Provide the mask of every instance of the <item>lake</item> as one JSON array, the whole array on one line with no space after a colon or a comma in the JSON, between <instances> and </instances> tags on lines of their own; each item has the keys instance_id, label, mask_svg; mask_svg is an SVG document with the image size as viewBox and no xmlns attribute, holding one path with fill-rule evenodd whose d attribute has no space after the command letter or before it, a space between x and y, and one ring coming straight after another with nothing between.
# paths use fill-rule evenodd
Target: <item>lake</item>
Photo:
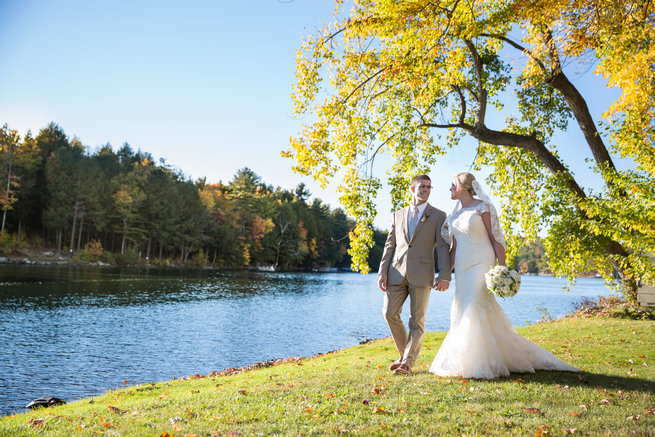
<instances>
[{"instance_id":1,"label":"lake","mask_svg":"<svg viewBox=\"0 0 655 437\"><path fill-rule=\"evenodd\" d=\"M365 340L391 335L381 314L382 294L376 287L377 276L352 273L306 273L183 271L89 267L0 265L0 415L20 411L29 401L42 396L57 396L68 401L100 394L121 385L125 379L131 384L161 381L251 364L269 359L311 355L352 346ZM601 295L611 295L600 279L582 277L571 291L564 292L565 280L541 276L524 276L521 289L515 297L498 300L514 326L523 326L540 320L544 311L554 318L566 315L584 297L594 299ZM454 286L448 292L432 294L427 319L427 331L448 330L450 305ZM407 323L408 309L406 304L402 317Z\"/></svg>"}]
</instances>

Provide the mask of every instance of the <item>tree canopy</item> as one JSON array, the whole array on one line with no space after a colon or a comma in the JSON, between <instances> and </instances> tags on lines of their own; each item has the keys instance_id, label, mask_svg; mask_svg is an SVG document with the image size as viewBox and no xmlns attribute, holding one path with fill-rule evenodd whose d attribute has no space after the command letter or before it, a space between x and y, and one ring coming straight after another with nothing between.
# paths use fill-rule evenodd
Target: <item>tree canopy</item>
<instances>
[{"instance_id":1,"label":"tree canopy","mask_svg":"<svg viewBox=\"0 0 655 437\"><path fill-rule=\"evenodd\" d=\"M357 0L347 13L341 0L335 1L335 21L305 38L297 56L297 80L293 93L296 113L310 120L282 154L295 160L294 169L325 184L342 171L341 202L347 210L358 222L352 234L350 251L355 268L367 272L366 255L372 241L375 198L382 185L381 169L375 167L376 157L385 152L394 160L388 174L394 208L408 202L407 189L412 175L427 171L448 148L457 148L466 135L479 140L476 167L490 170L489 183L502 200L502 218L511 254L517 253L524 241L535 241L545 231L544 243L553 273L574 279L576 274L592 266L599 271L610 286L620 285L628 297L635 298L639 281L655 283L655 268L651 257L655 249L655 149L653 145L655 94L654 12L650 1L516 0L453 0L431 1ZM584 97L569 78L570 71L592 69L621 91L620 97L605 111L601 124L593 119ZM554 135L568 129L578 129L584 137L589 165L605 183L602 187L584 186L560 156ZM630 169L616 169L615 157L628 158Z\"/></svg>"}]
</instances>

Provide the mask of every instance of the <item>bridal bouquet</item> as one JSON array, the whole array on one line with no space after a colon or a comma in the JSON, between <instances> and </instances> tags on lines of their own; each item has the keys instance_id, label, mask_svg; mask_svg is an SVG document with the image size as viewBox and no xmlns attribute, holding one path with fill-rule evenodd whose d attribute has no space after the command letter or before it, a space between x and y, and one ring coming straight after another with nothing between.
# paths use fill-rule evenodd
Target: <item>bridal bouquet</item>
<instances>
[{"instance_id":1,"label":"bridal bouquet","mask_svg":"<svg viewBox=\"0 0 655 437\"><path fill-rule=\"evenodd\" d=\"M510 270L505 266L497 266L493 267L485 274L486 284L489 291L497 296L505 298L513 296L518 292L521 282L521 276L514 270Z\"/></svg>"}]
</instances>

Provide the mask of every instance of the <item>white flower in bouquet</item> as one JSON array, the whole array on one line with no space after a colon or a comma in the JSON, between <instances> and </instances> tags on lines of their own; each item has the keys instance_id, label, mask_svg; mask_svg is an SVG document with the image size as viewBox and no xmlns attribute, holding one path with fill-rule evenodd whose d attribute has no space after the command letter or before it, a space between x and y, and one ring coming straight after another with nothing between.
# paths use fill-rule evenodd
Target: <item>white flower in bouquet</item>
<instances>
[{"instance_id":1,"label":"white flower in bouquet","mask_svg":"<svg viewBox=\"0 0 655 437\"><path fill-rule=\"evenodd\" d=\"M491 268L485 275L486 285L490 292L500 297L508 297L513 296L517 293L521 283L521 277L515 270L511 270L504 266L497 265Z\"/></svg>"}]
</instances>

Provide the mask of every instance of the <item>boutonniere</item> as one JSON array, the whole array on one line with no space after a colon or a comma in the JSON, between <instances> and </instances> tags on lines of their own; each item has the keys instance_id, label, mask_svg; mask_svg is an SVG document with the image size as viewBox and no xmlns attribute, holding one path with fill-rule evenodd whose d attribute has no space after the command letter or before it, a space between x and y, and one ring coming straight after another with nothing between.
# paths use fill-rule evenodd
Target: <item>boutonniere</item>
<instances>
[{"instance_id":1,"label":"boutonniere","mask_svg":"<svg viewBox=\"0 0 655 437\"><path fill-rule=\"evenodd\" d=\"M427 219L428 217L429 219L429 214L424 214L420 221L422 223L424 223Z\"/></svg>"}]
</instances>

